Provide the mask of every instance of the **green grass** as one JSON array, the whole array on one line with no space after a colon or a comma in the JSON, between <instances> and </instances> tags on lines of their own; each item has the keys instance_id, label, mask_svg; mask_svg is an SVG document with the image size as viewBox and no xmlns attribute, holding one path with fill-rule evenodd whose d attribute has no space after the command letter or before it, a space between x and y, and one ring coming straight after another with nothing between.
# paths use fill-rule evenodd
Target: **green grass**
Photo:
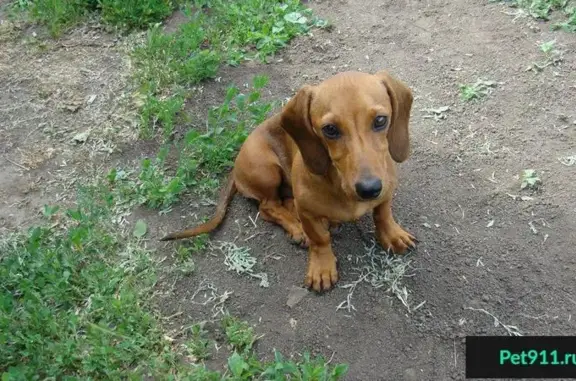
<instances>
[{"instance_id":1,"label":"green grass","mask_svg":"<svg viewBox=\"0 0 576 381\"><path fill-rule=\"evenodd\" d=\"M182 346L177 346L165 338L159 318L151 310L149 298L156 284L159 268L142 240L147 230L138 224L125 229L112 222L117 201L104 185L80 189L77 207L62 211L57 207L45 207L43 223L22 234L5 237L0 244L0 372L2 380L67 379L142 379L146 375L159 379L236 380L257 379L283 370L299 379L318 379L335 380L346 371L346 366L338 365L332 368L321 359L304 358L297 364L279 358L270 363L259 362L252 350L256 338L253 326L227 315L222 321L223 336L233 351L229 359L230 370L224 375L208 370L202 364L191 365L181 361L181 357L192 355L196 362L209 357L211 344L201 327L194 325ZM326 378L306 378L305 373L334 375Z\"/></svg>"},{"instance_id":2,"label":"green grass","mask_svg":"<svg viewBox=\"0 0 576 381\"><path fill-rule=\"evenodd\" d=\"M14 2L14 7L18 10L27 12L32 21L45 25L52 36L57 37L70 28L92 15L97 17L106 24L118 27L123 30L128 31L135 29L144 29L152 24L162 21L177 8L179 1L173 0L19 0Z\"/></svg>"},{"instance_id":3,"label":"green grass","mask_svg":"<svg viewBox=\"0 0 576 381\"><path fill-rule=\"evenodd\" d=\"M209 110L204 125L194 125L179 142L166 142L156 157L143 159L140 169L132 172L117 168L112 169L108 175L108 179L115 192L121 194L126 202L155 208L166 209L175 203L184 192L191 190L197 195L205 196L218 187L221 177L231 166L239 148L253 128L264 120L274 107L273 103L261 101L261 91L267 84L267 77L255 76L251 85L245 93L235 86L230 86L222 104ZM173 168L168 163L168 157L172 153L176 158Z\"/></svg>"},{"instance_id":4,"label":"green grass","mask_svg":"<svg viewBox=\"0 0 576 381\"><path fill-rule=\"evenodd\" d=\"M150 138L160 130L166 140L173 131L185 101L193 95L191 88L205 80L214 78L222 64L237 65L247 60L269 61L277 51L286 46L295 36L308 33L313 27L326 27L327 23L323 20L313 16L310 9L304 7L299 0L287 0L283 2L268 0L247 0L235 2L219 0L197 1L194 10L189 7L183 7L186 21L180 25L174 33L165 34L160 26L152 27L148 32L144 42L133 50L133 56L141 108L141 137Z\"/></svg>"},{"instance_id":5,"label":"green grass","mask_svg":"<svg viewBox=\"0 0 576 381\"><path fill-rule=\"evenodd\" d=\"M154 316L142 308L147 300L146 296L156 282L150 254L129 232L119 233L116 227L108 223L111 198L98 198L84 190L79 196L79 206L62 212L55 208L45 208L46 224L31 229L25 234L9 237L2 242L0 268L0 372L5 372L3 380L27 380L68 375L83 378L113 378L137 372L136 368L147 363L146 359L152 353L159 353L165 344Z\"/></svg>"},{"instance_id":6,"label":"green grass","mask_svg":"<svg viewBox=\"0 0 576 381\"><path fill-rule=\"evenodd\" d=\"M460 95L461 99L467 102L475 100L479 100L489 95L492 91L496 84L495 82L478 79L475 83L471 84L463 84L459 86L460 90Z\"/></svg>"},{"instance_id":7,"label":"green grass","mask_svg":"<svg viewBox=\"0 0 576 381\"><path fill-rule=\"evenodd\" d=\"M558 30L559 29L571 32L576 32L576 2L569 0L503 0L511 6L521 9L535 19L546 21L549 21L554 13L558 13L562 14L565 20L564 21L556 22L552 25L552 29Z\"/></svg>"}]
</instances>

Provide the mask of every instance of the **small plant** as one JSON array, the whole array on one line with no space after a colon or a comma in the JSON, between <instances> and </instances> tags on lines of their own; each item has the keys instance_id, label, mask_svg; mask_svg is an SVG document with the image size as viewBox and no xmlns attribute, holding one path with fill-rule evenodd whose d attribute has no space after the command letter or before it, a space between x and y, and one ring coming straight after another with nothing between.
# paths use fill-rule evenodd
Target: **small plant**
<instances>
[{"instance_id":1,"label":"small plant","mask_svg":"<svg viewBox=\"0 0 576 381\"><path fill-rule=\"evenodd\" d=\"M246 0L239 2L232 2L224 0L205 0L199 2L205 5L210 11L213 28L211 32L213 45L219 50L223 51L228 64L237 65L243 61L255 59L266 62L275 52L284 47L295 36L307 33L313 27L328 27L327 22L312 15L311 10L303 7L299 0L289 0L281 2L254 0ZM259 25L255 29L253 25Z\"/></svg>"},{"instance_id":2,"label":"small plant","mask_svg":"<svg viewBox=\"0 0 576 381\"><path fill-rule=\"evenodd\" d=\"M539 45L539 48L545 57L544 61L539 63L534 63L526 70L532 70L540 72L550 65L555 66L559 64L563 60L562 56L562 52L555 48L556 40L550 40L552 41L545 42Z\"/></svg>"},{"instance_id":3,"label":"small plant","mask_svg":"<svg viewBox=\"0 0 576 381\"><path fill-rule=\"evenodd\" d=\"M127 31L145 28L154 23L161 21L171 14L178 5L178 1L166 0L18 0L15 4L16 9L27 12L34 21L47 26L48 30L55 38L91 14L97 15L107 24L119 27Z\"/></svg>"},{"instance_id":4,"label":"small plant","mask_svg":"<svg viewBox=\"0 0 576 381\"><path fill-rule=\"evenodd\" d=\"M542 183L541 179L537 176L536 171L532 169L527 169L522 171L521 178L521 189L536 189Z\"/></svg>"},{"instance_id":5,"label":"small plant","mask_svg":"<svg viewBox=\"0 0 576 381\"><path fill-rule=\"evenodd\" d=\"M570 0L511 0L506 2L511 6L520 9L522 13L524 13L535 19L547 21L550 20L552 12L559 12L564 14L567 21L554 23L551 28L554 30L561 29L570 32L576 32L576 6L571 5Z\"/></svg>"},{"instance_id":6,"label":"small plant","mask_svg":"<svg viewBox=\"0 0 576 381\"><path fill-rule=\"evenodd\" d=\"M193 356L193 361L204 360L210 358L211 354L209 347L213 343L208 339L206 338L207 332L203 329L203 324L199 323L193 325L189 330L191 338L187 340L184 346L189 354L189 355Z\"/></svg>"},{"instance_id":7,"label":"small plant","mask_svg":"<svg viewBox=\"0 0 576 381\"><path fill-rule=\"evenodd\" d=\"M222 105L212 108L208 113L205 131L195 128L188 131L182 140L162 147L156 157L144 159L136 179L129 173L120 169L112 169L108 176L109 181L118 197L140 205L144 204L152 208L168 209L176 201L183 192L193 187L194 194L204 195L212 192L218 187L221 175L231 167L239 148L254 127L264 121L268 114L274 107L273 103L262 102L260 92L267 83L267 77L255 76L249 92L245 94L234 86L229 87ZM169 171L166 162L171 151L177 155L177 166L175 171Z\"/></svg>"},{"instance_id":8,"label":"small plant","mask_svg":"<svg viewBox=\"0 0 576 381\"><path fill-rule=\"evenodd\" d=\"M339 380L347 374L349 367L345 364L339 364L331 368L322 356L312 359L308 352L304 353L300 362L296 362L285 359L280 352L274 350L274 361L267 364L262 364L253 357L248 357L242 356L236 352L228 358L228 368L235 380L251 380L255 379L276 380L314 380L335 381Z\"/></svg>"},{"instance_id":9,"label":"small plant","mask_svg":"<svg viewBox=\"0 0 576 381\"><path fill-rule=\"evenodd\" d=\"M574 6L570 8L566 8L564 12L567 17L567 20L563 22L557 23L553 25L553 29L560 29L569 32L576 32L576 6Z\"/></svg>"},{"instance_id":10,"label":"small plant","mask_svg":"<svg viewBox=\"0 0 576 381\"><path fill-rule=\"evenodd\" d=\"M524 9L534 18L545 20L549 20L550 13L554 10L559 10L563 9L567 6L568 0L515 0L516 6L520 7Z\"/></svg>"},{"instance_id":11,"label":"small plant","mask_svg":"<svg viewBox=\"0 0 576 381\"><path fill-rule=\"evenodd\" d=\"M471 85L460 85L460 96L464 101L468 101L477 100L490 94L492 90L496 85L496 82L492 81L488 81L479 79L477 82Z\"/></svg>"},{"instance_id":12,"label":"small plant","mask_svg":"<svg viewBox=\"0 0 576 381\"><path fill-rule=\"evenodd\" d=\"M140 130L140 137L145 138L152 138L154 132L161 128L165 139L169 138L178 122L183 121L185 114L181 113L184 105L185 99L180 93L173 96L162 99L155 96L151 96L147 98L141 109L140 114L141 125Z\"/></svg>"},{"instance_id":13,"label":"small plant","mask_svg":"<svg viewBox=\"0 0 576 381\"><path fill-rule=\"evenodd\" d=\"M103 21L111 25L117 26L125 30L142 29L146 28L164 19L173 13L179 2L172 0L99 0L98 4Z\"/></svg>"},{"instance_id":14,"label":"small plant","mask_svg":"<svg viewBox=\"0 0 576 381\"><path fill-rule=\"evenodd\" d=\"M241 352L250 351L256 339L253 328L249 326L247 322L238 319L229 315L228 315L222 319L222 323L228 343L237 351Z\"/></svg>"},{"instance_id":15,"label":"small plant","mask_svg":"<svg viewBox=\"0 0 576 381\"><path fill-rule=\"evenodd\" d=\"M206 249L209 243L209 234L203 234L190 239L186 246L182 245L178 246L177 251L177 257L179 261L184 262L190 260L194 254L196 254Z\"/></svg>"},{"instance_id":16,"label":"small plant","mask_svg":"<svg viewBox=\"0 0 576 381\"><path fill-rule=\"evenodd\" d=\"M311 358L309 352L304 352L302 363L297 363L285 359L280 352L274 351L275 358L274 362L266 367L262 375L267 377L267 379L282 380L288 375L294 377L295 380L321 380L334 381L339 380L347 374L348 370L348 365L344 364L338 364L331 369L323 357Z\"/></svg>"}]
</instances>

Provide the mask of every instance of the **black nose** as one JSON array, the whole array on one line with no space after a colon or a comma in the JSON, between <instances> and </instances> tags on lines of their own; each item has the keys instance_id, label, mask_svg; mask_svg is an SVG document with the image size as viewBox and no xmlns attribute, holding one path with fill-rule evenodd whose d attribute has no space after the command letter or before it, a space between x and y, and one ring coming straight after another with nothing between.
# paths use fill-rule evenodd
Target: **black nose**
<instances>
[{"instance_id":1,"label":"black nose","mask_svg":"<svg viewBox=\"0 0 576 381\"><path fill-rule=\"evenodd\" d=\"M369 177L371 178L364 179L355 184L355 188L357 193L359 197L366 200L373 199L377 198L380 194L382 190L382 183L380 179L373 177Z\"/></svg>"}]
</instances>

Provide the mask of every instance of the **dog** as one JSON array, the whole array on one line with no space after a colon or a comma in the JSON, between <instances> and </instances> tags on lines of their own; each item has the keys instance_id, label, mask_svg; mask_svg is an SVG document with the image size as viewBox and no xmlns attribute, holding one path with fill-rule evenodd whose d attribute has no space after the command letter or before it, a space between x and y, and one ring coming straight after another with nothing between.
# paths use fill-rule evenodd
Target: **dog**
<instances>
[{"instance_id":1,"label":"dog","mask_svg":"<svg viewBox=\"0 0 576 381\"><path fill-rule=\"evenodd\" d=\"M413 101L412 90L385 69L374 74L359 72L341 72L314 86L304 84L280 111L255 128L247 138L240 149L226 184L222 189L215 213L207 223L165 236L161 241L187 238L212 231L218 227L224 218L228 206L236 192L259 203L259 215L265 220L282 226L292 240L308 249L308 263L304 284L318 292L330 290L338 282L337 259L332 250L330 228L344 222L355 221L372 210L376 238L382 247L396 254L403 254L416 247L417 239L394 220L391 206L394 192L397 186L396 163L404 162L410 155L409 119Z\"/></svg>"}]
</instances>

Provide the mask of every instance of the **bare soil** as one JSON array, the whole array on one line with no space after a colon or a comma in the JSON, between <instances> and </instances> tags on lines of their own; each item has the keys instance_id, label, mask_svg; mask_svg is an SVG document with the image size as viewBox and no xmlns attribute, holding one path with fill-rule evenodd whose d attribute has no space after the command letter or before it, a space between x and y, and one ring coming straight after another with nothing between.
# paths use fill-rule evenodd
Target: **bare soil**
<instances>
[{"instance_id":1,"label":"bare soil","mask_svg":"<svg viewBox=\"0 0 576 381\"><path fill-rule=\"evenodd\" d=\"M212 315L211 304L199 305L208 292L195 293L203 280L220 292L233 292L226 304L231 313L256 325L256 331L264 336L257 342L256 350L269 360L273 347L290 356L305 349L351 365L348 380L464 380L464 336L469 335L505 335L515 326L522 335L576 335L576 210L575 197L576 165L564 165L559 158L576 154L576 35L549 31L549 25L504 14L511 9L485 1L318 1L308 3L317 14L330 20L335 27L296 40L270 64L222 69L221 81L209 83L189 107L199 110L222 100L226 83L244 84L257 74L269 75L268 98L283 100L305 83L314 83L343 70L359 70L371 72L386 68L412 87L416 97L411 124L413 151L411 158L399 167L400 184L394 203L395 217L421 241L416 252L410 255L413 269L403 281L412 302L410 311L395 295L359 282L350 299L356 310L336 309L350 294L348 285L358 280L357 259L370 243L373 226L368 215L358 224L346 224L333 237L334 249L340 261L340 281L337 288L320 296L311 292L291 308L286 303L293 287L302 287L307 253L289 242L280 228L256 218L256 205L236 196L221 229L212 236L213 241L232 241L250 248L271 285L261 288L257 279L227 271L221 254L197 256L194 275L163 280L157 304L174 330ZM94 29L79 31L43 49L32 49L29 44L0 32L0 163L0 224L6 231L29 222L45 201L66 197L74 171L86 170L88 153L103 167L119 159L129 163L150 152L93 153L113 141L132 142L128 134L120 140L102 132L119 124L110 111L125 87L127 69L120 47L102 32ZM187 200L166 216L144 211L152 234L151 244L166 233L191 225L212 212L212 207L197 207L196 200ZM462 102L458 85L475 83L480 77L498 83L490 94L479 102ZM537 44L556 39L564 61L537 73L525 69L544 58ZM538 191L521 190L519 175L523 169L535 169L543 183ZM74 143L74 135L89 128L99 137L82 144ZM449 107L444 119L435 120L423 109ZM157 246L159 256L172 256L174 243Z\"/></svg>"}]
</instances>

